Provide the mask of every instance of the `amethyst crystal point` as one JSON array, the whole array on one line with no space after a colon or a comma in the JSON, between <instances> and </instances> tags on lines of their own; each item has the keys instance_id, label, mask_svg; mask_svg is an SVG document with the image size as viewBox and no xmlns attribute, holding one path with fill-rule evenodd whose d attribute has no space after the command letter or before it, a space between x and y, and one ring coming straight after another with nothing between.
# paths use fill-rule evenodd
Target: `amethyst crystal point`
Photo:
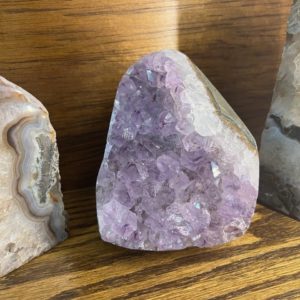
<instances>
[{"instance_id":1,"label":"amethyst crystal point","mask_svg":"<svg viewBox=\"0 0 300 300\"><path fill-rule=\"evenodd\" d=\"M104 158L99 173L97 185L97 206L100 231L103 240L126 248L148 250L174 250L193 246L202 247L209 247L227 242L243 234L249 226L255 208L258 190L258 158L256 144L248 130L231 108L203 74L185 55L177 51L166 50L145 56L128 70L120 82L113 110Z\"/></svg>"}]
</instances>

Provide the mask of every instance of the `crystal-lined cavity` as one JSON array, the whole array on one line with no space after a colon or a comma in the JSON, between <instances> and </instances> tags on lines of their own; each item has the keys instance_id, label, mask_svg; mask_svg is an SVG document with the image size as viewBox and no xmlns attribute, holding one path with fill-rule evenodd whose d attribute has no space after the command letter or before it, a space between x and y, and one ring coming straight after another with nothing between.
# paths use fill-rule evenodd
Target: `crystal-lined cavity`
<instances>
[{"instance_id":1,"label":"crystal-lined cavity","mask_svg":"<svg viewBox=\"0 0 300 300\"><path fill-rule=\"evenodd\" d=\"M258 160L255 142L247 129L228 105L203 74L180 52L167 50L147 55L131 67L123 77L119 85L113 110L104 158L99 173L97 184L97 206L100 231L103 240L128 248L150 250L174 250L192 246L207 247L221 244L243 234L248 227L256 204L258 180Z\"/></svg>"}]
</instances>

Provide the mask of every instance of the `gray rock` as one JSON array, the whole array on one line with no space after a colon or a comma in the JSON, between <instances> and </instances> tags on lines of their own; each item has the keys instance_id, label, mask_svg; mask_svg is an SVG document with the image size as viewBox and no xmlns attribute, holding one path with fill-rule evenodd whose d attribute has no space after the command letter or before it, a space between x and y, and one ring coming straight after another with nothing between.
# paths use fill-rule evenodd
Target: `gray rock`
<instances>
[{"instance_id":1,"label":"gray rock","mask_svg":"<svg viewBox=\"0 0 300 300\"><path fill-rule=\"evenodd\" d=\"M278 74L271 107L261 139L261 147L260 151L261 165L260 190L259 201L263 204L294 218L300 220L300 0L294 1L294 3L289 19L287 40Z\"/></svg>"}]
</instances>

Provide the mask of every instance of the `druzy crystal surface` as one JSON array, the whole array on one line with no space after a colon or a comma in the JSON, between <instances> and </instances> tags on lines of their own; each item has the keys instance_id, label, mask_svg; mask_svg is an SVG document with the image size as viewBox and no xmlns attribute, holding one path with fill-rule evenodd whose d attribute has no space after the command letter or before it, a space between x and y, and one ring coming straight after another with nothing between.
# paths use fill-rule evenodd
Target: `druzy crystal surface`
<instances>
[{"instance_id":1,"label":"druzy crystal surface","mask_svg":"<svg viewBox=\"0 0 300 300\"><path fill-rule=\"evenodd\" d=\"M261 176L259 201L270 207L294 218L300 220L300 114L300 10L300 0L295 0L290 15L288 25L287 40L278 74L271 107L266 122L265 128L262 135L260 152L261 158Z\"/></svg>"},{"instance_id":2,"label":"druzy crystal surface","mask_svg":"<svg viewBox=\"0 0 300 300\"><path fill-rule=\"evenodd\" d=\"M185 55L177 51L163 50L146 56L130 67L120 82L114 105L104 158L99 173L97 183L97 209L100 232L103 240L126 248L148 250L175 250L193 246L202 247L209 247L227 242L243 234L249 226L256 203L258 183L258 159L255 141L245 126L222 97L203 74Z\"/></svg>"}]
</instances>

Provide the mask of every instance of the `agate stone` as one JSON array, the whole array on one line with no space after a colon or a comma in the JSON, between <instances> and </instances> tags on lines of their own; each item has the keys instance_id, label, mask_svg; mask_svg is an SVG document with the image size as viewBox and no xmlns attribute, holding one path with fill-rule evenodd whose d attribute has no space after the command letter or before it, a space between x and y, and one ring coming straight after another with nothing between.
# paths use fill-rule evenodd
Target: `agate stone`
<instances>
[{"instance_id":1,"label":"agate stone","mask_svg":"<svg viewBox=\"0 0 300 300\"><path fill-rule=\"evenodd\" d=\"M56 143L56 134L50 123L48 113L43 105L29 93L0 76L0 238L0 277L19 267L23 264L47 250L66 238L64 207L62 199L58 161L59 156Z\"/></svg>"},{"instance_id":2,"label":"agate stone","mask_svg":"<svg viewBox=\"0 0 300 300\"><path fill-rule=\"evenodd\" d=\"M261 169L260 192L259 198L260 202L274 209L299 220L300 220L300 12L300 1L296 0L293 5L288 25L287 40L278 74L271 107L266 122L265 128L262 135L260 152L261 162Z\"/></svg>"},{"instance_id":3,"label":"agate stone","mask_svg":"<svg viewBox=\"0 0 300 300\"><path fill-rule=\"evenodd\" d=\"M97 209L100 233L103 240L126 248L157 251L181 249L192 246L209 247L225 243L243 234L248 228L255 208L258 190L258 157L256 143L246 127L201 71L183 54L177 51L167 50L147 55L134 64L123 77L119 85L113 109L104 157L97 180Z\"/></svg>"}]
</instances>

